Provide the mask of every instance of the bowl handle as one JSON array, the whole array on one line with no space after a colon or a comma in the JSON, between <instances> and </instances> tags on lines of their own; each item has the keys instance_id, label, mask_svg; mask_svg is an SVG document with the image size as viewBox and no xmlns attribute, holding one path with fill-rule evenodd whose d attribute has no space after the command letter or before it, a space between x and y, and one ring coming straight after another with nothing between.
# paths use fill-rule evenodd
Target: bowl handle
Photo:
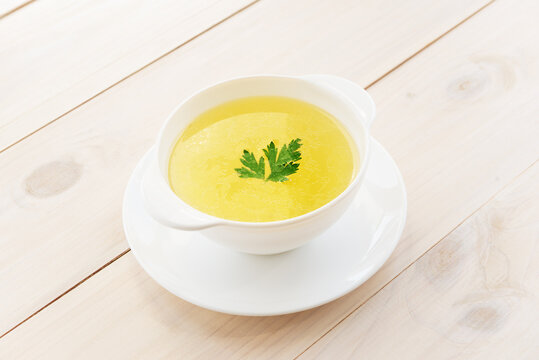
<instances>
[{"instance_id":1,"label":"bowl handle","mask_svg":"<svg viewBox=\"0 0 539 360\"><path fill-rule=\"evenodd\" d=\"M356 104L361 113L364 115L365 125L369 129L374 119L376 111L374 101L367 91L357 84L356 83L344 78L332 75L320 74L321 75L309 75L302 77L304 78L333 88L340 92Z\"/></svg>"},{"instance_id":2,"label":"bowl handle","mask_svg":"<svg viewBox=\"0 0 539 360\"><path fill-rule=\"evenodd\" d=\"M144 205L148 213L158 222L168 227L181 230L200 230L219 225L222 223L219 219L211 217L191 207L183 202L172 190L161 174L158 164L157 152L155 147L150 155L150 162L142 178L141 189L144 201Z\"/></svg>"}]
</instances>

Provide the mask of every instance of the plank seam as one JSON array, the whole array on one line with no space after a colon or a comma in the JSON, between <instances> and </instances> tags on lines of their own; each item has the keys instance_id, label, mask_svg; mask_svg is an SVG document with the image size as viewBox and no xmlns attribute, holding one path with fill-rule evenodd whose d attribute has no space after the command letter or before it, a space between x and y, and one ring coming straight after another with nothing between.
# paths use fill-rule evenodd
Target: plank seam
<instances>
[{"instance_id":1,"label":"plank seam","mask_svg":"<svg viewBox=\"0 0 539 360\"><path fill-rule=\"evenodd\" d=\"M60 119L88 103L117 85L123 82L162 59L179 49L195 40L240 13L262 0L255 0L239 9L200 32L192 37L173 48L167 51L148 63L105 88L99 91L90 97L69 110L34 130L0 150L0 154L21 142ZM35 1L37 0L30 0Z\"/></svg>"},{"instance_id":2,"label":"plank seam","mask_svg":"<svg viewBox=\"0 0 539 360\"><path fill-rule=\"evenodd\" d=\"M497 197L502 192L517 181L517 179L524 175L525 173L539 162L539 159L537 159L499 189L481 205L462 220L445 235L443 236L423 253L404 268L390 280L366 299L329 329L320 337L294 358L294 360L299 358L313 346L337 327L344 321L374 297L413 265L427 254L434 248L459 228L469 219L481 210Z\"/></svg>"},{"instance_id":3,"label":"plank seam","mask_svg":"<svg viewBox=\"0 0 539 360\"><path fill-rule=\"evenodd\" d=\"M27 6L36 1L37 0L30 0L26 2L25 2L10 10L3 14L0 14L0 20L1 20L6 17Z\"/></svg>"},{"instance_id":4,"label":"plank seam","mask_svg":"<svg viewBox=\"0 0 539 360\"><path fill-rule=\"evenodd\" d=\"M1 339L8 334L35 316L71 291L78 287L96 274L110 265L122 257L126 254L132 249L128 248L91 273L68 289L63 292L55 298L37 310L25 319L16 325L0 336L0 340Z\"/></svg>"},{"instance_id":5,"label":"plank seam","mask_svg":"<svg viewBox=\"0 0 539 360\"><path fill-rule=\"evenodd\" d=\"M493 3L496 0L491 0L485 4L449 29L428 43L410 56L378 78L368 85L367 84L366 89L371 87L401 67L409 61L441 39L447 35L461 25Z\"/></svg>"},{"instance_id":6,"label":"plank seam","mask_svg":"<svg viewBox=\"0 0 539 360\"><path fill-rule=\"evenodd\" d=\"M77 109L129 78L196 39L233 17L262 0L255 0L241 8L194 36L158 57L145 65L89 98L73 108L9 145L5 148L0 150L0 154ZM536 161L523 171L496 192L480 206L466 217L437 242L430 247L421 255L413 261L379 289L335 324L293 359L297 359L301 356L309 349L372 298L421 258L456 229L462 225L468 218L472 216L502 191L536 163ZM431 41L385 73L368 85L367 84L366 89L370 88L402 66L471 18L493 3L496 0L492 0L487 3L469 15L452 27ZM2 338L26 322L61 298L122 257L131 250L128 248L62 293L19 323L0 336ZM31 0L19 8L27 5L37 0Z\"/></svg>"}]
</instances>

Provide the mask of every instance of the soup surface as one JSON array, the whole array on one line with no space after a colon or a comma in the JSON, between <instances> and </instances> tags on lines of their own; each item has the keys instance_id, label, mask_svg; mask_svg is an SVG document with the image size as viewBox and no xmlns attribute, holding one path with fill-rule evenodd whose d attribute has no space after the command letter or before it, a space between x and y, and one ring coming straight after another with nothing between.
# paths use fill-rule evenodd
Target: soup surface
<instances>
[{"instance_id":1,"label":"soup surface","mask_svg":"<svg viewBox=\"0 0 539 360\"><path fill-rule=\"evenodd\" d=\"M266 222L286 219L298 216L319 208L339 195L352 181L359 160L348 134L332 115L311 104L290 98L270 96L258 96L239 99L224 103L201 114L181 134L174 147L169 162L169 182L174 192L188 204L205 213L226 219L250 222ZM245 151L254 155L255 172L241 160ZM272 141L275 145L275 160L268 159L264 151ZM255 177L240 177L241 173L256 173ZM287 159L286 154L296 155L293 159L298 159L299 151L301 159L295 160ZM295 173L289 174L290 167L297 167ZM278 160L290 160L285 164ZM283 152L283 144L288 146Z\"/></svg>"}]
</instances>

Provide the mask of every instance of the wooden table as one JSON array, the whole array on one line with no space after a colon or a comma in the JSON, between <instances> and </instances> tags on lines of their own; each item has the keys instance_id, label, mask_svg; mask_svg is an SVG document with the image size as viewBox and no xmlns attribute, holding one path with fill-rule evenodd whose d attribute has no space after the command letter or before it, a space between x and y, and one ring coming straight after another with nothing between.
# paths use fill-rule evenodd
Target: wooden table
<instances>
[{"instance_id":1,"label":"wooden table","mask_svg":"<svg viewBox=\"0 0 539 360\"><path fill-rule=\"evenodd\" d=\"M535 0L422 0L404 1L382 0L260 0L195 1L181 0L5 0L0 3L0 329L0 359L125 359L188 358L217 359L539 359L539 76L539 3ZM392 153L405 178L409 203L408 221L401 241L386 265L361 287L341 299L312 310L285 316L257 318L225 315L199 308L177 298L156 284L135 261L124 238L121 221L122 193L137 161L152 143L165 117L179 101L201 87L233 76L258 73L329 73L344 76L368 88L379 108L372 134Z\"/></svg>"}]
</instances>

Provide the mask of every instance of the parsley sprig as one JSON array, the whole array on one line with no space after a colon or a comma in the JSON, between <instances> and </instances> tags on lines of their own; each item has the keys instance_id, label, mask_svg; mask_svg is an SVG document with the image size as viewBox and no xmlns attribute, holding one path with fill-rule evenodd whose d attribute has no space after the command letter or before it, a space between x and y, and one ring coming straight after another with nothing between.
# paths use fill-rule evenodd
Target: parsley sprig
<instances>
[{"instance_id":1,"label":"parsley sprig","mask_svg":"<svg viewBox=\"0 0 539 360\"><path fill-rule=\"evenodd\" d=\"M265 176L265 160L262 155L257 162L253 152L243 150L243 155L240 161L245 166L235 169L240 178L252 178L265 179L264 181L282 182L289 181L288 176L297 172L299 167L298 161L301 160L301 153L299 149L301 146L301 139L298 138L293 140L288 144L284 144L279 152L273 141L263 150L268 162L271 173L266 179Z\"/></svg>"}]
</instances>

